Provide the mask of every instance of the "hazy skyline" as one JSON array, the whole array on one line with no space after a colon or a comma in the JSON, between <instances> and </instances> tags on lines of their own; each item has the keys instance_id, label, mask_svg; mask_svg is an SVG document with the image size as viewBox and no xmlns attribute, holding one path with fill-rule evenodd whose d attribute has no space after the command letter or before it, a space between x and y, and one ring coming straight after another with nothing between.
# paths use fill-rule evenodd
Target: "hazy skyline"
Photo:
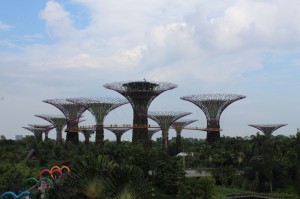
<instances>
[{"instance_id":1,"label":"hazy skyline","mask_svg":"<svg viewBox=\"0 0 300 199\"><path fill-rule=\"evenodd\" d=\"M20 127L30 124L49 124L33 115L40 114L61 114L57 108L41 101L56 98L89 97L123 97L118 93L104 88L103 84L117 81L140 80L172 82L179 87L161 94L151 104L149 111L186 111L194 113L183 119L199 119L190 126L206 127L206 120L201 110L193 104L179 99L185 95L212 93L229 93L245 95L245 99L237 101L225 109L220 120L222 130L221 135L232 136L249 136L259 131L247 124L288 124L274 132L274 135L294 135L300 125L298 114L300 110L300 81L298 80L300 72L300 25L297 20L300 16L300 0L278 0L274 1L260 0L192 0L188 1L174 0L126 0L122 1L86 0L64 0L34 1L5 0L0 2L0 134L12 139L18 134L33 135L28 131ZM132 123L132 108L127 104L113 111L107 117L104 123ZM206 133L183 131L183 137L205 137ZM86 120L83 124L95 124L91 114L85 113ZM131 139L131 131L124 134L124 139ZM115 139L112 133L105 131L105 136ZM55 138L55 130L51 130L49 137ZM170 137L175 136L175 131L171 130ZM159 132L153 137L161 137Z\"/></svg>"}]
</instances>

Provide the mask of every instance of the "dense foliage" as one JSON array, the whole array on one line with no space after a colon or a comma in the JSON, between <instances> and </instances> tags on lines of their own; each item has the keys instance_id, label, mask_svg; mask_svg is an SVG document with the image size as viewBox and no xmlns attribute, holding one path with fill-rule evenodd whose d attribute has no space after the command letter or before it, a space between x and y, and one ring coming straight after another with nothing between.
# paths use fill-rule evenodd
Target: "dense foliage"
<instances>
[{"instance_id":1,"label":"dense foliage","mask_svg":"<svg viewBox=\"0 0 300 199\"><path fill-rule=\"evenodd\" d=\"M31 137L27 137L20 141L7 140L2 137L0 141L0 193L11 191L18 193L25 190L25 180L30 177L37 177L41 170L50 168L54 165L67 165L71 167L72 172L64 178L62 183L58 184L47 193L48 198L156 198L155 189L165 193L175 198L214 198L215 185L241 189L249 191L269 193L274 192L282 192L300 194L300 132L295 136L286 137L281 135L270 137L258 134L248 137L222 137L220 141L210 146L204 140L188 139L183 139L183 149L188 155L184 157L176 157L177 152L175 139L170 140L169 154L162 153L160 141L152 142L152 149L144 149L142 145L132 145L129 141L118 144L106 140L103 146L99 146L92 143L88 145L81 143L77 145L70 143L56 144L54 140L50 139L40 142ZM202 173L207 177L185 178L183 168L194 169Z\"/></svg>"}]
</instances>

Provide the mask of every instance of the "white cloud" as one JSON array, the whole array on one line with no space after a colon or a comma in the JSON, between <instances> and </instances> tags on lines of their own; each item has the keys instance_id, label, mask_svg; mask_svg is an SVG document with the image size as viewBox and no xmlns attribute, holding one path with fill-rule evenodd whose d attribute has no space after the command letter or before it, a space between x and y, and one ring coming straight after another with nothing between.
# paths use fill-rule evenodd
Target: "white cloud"
<instances>
[{"instance_id":1,"label":"white cloud","mask_svg":"<svg viewBox=\"0 0 300 199\"><path fill-rule=\"evenodd\" d=\"M299 44L300 26L296 19L300 18L300 2L295 0L285 1L255 1L237 0L229 4L213 4L217 7L207 7L204 5L199 6L197 10L187 18L189 24L195 27L196 33L199 34L199 39L200 45L224 52L229 51L233 51L246 48L271 48L275 47L280 49L289 46L295 46ZM220 11L220 6L223 9Z\"/></svg>"},{"instance_id":2,"label":"white cloud","mask_svg":"<svg viewBox=\"0 0 300 199\"><path fill-rule=\"evenodd\" d=\"M58 1L48 1L45 8L40 12L40 16L45 21L48 31L59 39L53 45L35 45L25 46L24 51L29 65L41 68L87 68L109 72L121 71L126 72L131 76L135 76L134 71L138 73L145 72L144 76L171 79L184 79L190 76L205 82L212 82L233 81L238 78L242 78L244 73L255 70L260 70L263 66L262 61L263 53L286 50L289 45L297 48L299 41L300 26L291 18L298 18L299 13L293 3L298 4L296 0L271 2L267 1L253 1L237 0L210 2L212 1L192 1L188 3L177 0L167 0L143 1L129 0L123 1L73 0L73 2L86 7L90 12L88 17L90 21L85 27L78 29L74 23L72 10L62 6Z\"/></svg>"},{"instance_id":3,"label":"white cloud","mask_svg":"<svg viewBox=\"0 0 300 199\"><path fill-rule=\"evenodd\" d=\"M40 12L40 17L46 21L46 24L50 33L60 38L67 39L71 37L74 33L75 31L74 29L72 20L71 20L69 12L65 11L63 7L58 2L54 1L48 1L46 5L45 9Z\"/></svg>"},{"instance_id":4,"label":"white cloud","mask_svg":"<svg viewBox=\"0 0 300 199\"><path fill-rule=\"evenodd\" d=\"M1 21L0 22L0 31L7 31L12 29L13 27L12 26L5 23Z\"/></svg>"}]
</instances>

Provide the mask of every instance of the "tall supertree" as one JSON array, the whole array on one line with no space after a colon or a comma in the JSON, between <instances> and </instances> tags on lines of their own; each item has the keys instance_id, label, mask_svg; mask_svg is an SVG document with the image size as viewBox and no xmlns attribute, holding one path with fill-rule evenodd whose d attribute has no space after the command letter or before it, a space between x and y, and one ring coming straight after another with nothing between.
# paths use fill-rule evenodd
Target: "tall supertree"
<instances>
[{"instance_id":1,"label":"tall supertree","mask_svg":"<svg viewBox=\"0 0 300 199\"><path fill-rule=\"evenodd\" d=\"M44 129L42 128L37 128L29 126L30 127L21 127L32 132L37 140L40 141L42 141L42 134L44 133Z\"/></svg>"},{"instance_id":2,"label":"tall supertree","mask_svg":"<svg viewBox=\"0 0 300 199\"><path fill-rule=\"evenodd\" d=\"M96 144L103 144L104 140L104 131L103 127L105 118L109 112L125 104L129 103L127 100L123 99L105 97L102 98L96 98L92 99L90 98L86 98L68 99L68 101L70 101L76 104L78 104L87 108L91 112L95 119L96 123L96 136L95 140Z\"/></svg>"},{"instance_id":3,"label":"tall supertree","mask_svg":"<svg viewBox=\"0 0 300 199\"><path fill-rule=\"evenodd\" d=\"M136 143L140 141L147 143L148 137L148 128L147 130L148 123L148 119L147 117L148 113L148 109L151 103L157 96L166 91L173 89L177 87L177 85L171 83L161 82L151 82L146 80L144 81L117 82L105 84L104 85L105 88L113 90L119 93L129 100L132 106L133 110L133 126L146 127L144 128L134 128L132 135L132 143Z\"/></svg>"},{"instance_id":4,"label":"tall supertree","mask_svg":"<svg viewBox=\"0 0 300 199\"><path fill-rule=\"evenodd\" d=\"M52 125L47 125L33 124L27 124L30 126L34 128L40 129L38 128L43 129L44 129L45 139L46 140L48 139L48 135L50 131L51 130L55 127Z\"/></svg>"},{"instance_id":5,"label":"tall supertree","mask_svg":"<svg viewBox=\"0 0 300 199\"><path fill-rule=\"evenodd\" d=\"M201 95L196 95L184 96L180 99L185 100L190 102L194 104L200 108L204 113L206 117L207 121L207 139L206 137L207 142L212 143L217 142L220 138L220 122L219 124L221 114L225 109L227 107L232 103L238 100L245 98L247 96L232 94L199 94Z\"/></svg>"},{"instance_id":6,"label":"tall supertree","mask_svg":"<svg viewBox=\"0 0 300 199\"><path fill-rule=\"evenodd\" d=\"M63 129L67 123L68 119L63 115L34 115L37 117L44 119L52 124L56 130L56 142L57 144L61 144L62 142L62 133Z\"/></svg>"},{"instance_id":7,"label":"tall supertree","mask_svg":"<svg viewBox=\"0 0 300 199\"><path fill-rule=\"evenodd\" d=\"M78 125L79 119L87 108L78 104L76 104L66 100L67 99L52 99L48 100L44 100L43 102L48 103L58 108L65 116L68 120L67 125L67 129L71 129L78 128ZM75 132L68 130L67 133L66 141L70 141L73 143L79 143L79 138L78 131L76 132L75 130Z\"/></svg>"},{"instance_id":8,"label":"tall supertree","mask_svg":"<svg viewBox=\"0 0 300 199\"><path fill-rule=\"evenodd\" d=\"M249 126L253 127L261 131L262 131L265 136L270 137L273 132L278 129L282 127L288 125L286 124L249 124Z\"/></svg>"},{"instance_id":9,"label":"tall supertree","mask_svg":"<svg viewBox=\"0 0 300 199\"><path fill-rule=\"evenodd\" d=\"M88 145L89 145L89 141L91 134L93 134L95 131L95 129L84 129L80 131L83 133L83 134L85 138L85 144Z\"/></svg>"},{"instance_id":10,"label":"tall supertree","mask_svg":"<svg viewBox=\"0 0 300 199\"><path fill-rule=\"evenodd\" d=\"M121 143L121 138L124 133L133 128L119 127L121 128L117 127L119 128L109 127L104 128L110 131L116 135L116 143L119 144Z\"/></svg>"},{"instance_id":11,"label":"tall supertree","mask_svg":"<svg viewBox=\"0 0 300 199\"><path fill-rule=\"evenodd\" d=\"M188 112L178 112L169 111L165 112L150 112L148 113L148 117L156 122L157 122L161 129L162 133L162 139L163 151L167 153L168 149L168 134L170 126L177 120L181 118L190 114L192 113Z\"/></svg>"},{"instance_id":12,"label":"tall supertree","mask_svg":"<svg viewBox=\"0 0 300 199\"><path fill-rule=\"evenodd\" d=\"M183 128L192 123L198 120L181 120L179 121L174 121L176 122L172 123L172 127L175 129L176 133L176 147L177 153L182 152L182 138L181 133Z\"/></svg>"}]
</instances>

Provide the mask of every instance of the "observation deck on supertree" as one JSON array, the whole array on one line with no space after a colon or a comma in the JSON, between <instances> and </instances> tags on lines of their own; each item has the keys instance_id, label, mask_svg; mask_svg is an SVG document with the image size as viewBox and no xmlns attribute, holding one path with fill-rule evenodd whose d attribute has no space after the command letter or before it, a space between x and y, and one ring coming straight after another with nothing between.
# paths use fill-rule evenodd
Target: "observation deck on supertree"
<instances>
[{"instance_id":1,"label":"observation deck on supertree","mask_svg":"<svg viewBox=\"0 0 300 199\"><path fill-rule=\"evenodd\" d=\"M204 113L206 117L207 121L207 137L206 139L208 143L213 143L219 140L220 138L220 131L211 131L208 129L220 129L220 123L219 123L222 112L232 103L238 100L245 98L247 96L232 94L199 94L201 95L196 95L184 96L180 99L185 100L190 102L194 104L200 108Z\"/></svg>"},{"instance_id":2,"label":"observation deck on supertree","mask_svg":"<svg viewBox=\"0 0 300 199\"><path fill-rule=\"evenodd\" d=\"M182 138L181 133L183 128L192 123L198 121L196 120L179 120L181 121L177 121L173 122L172 127L175 129L176 133L176 147L177 153L182 152Z\"/></svg>"},{"instance_id":3,"label":"observation deck on supertree","mask_svg":"<svg viewBox=\"0 0 300 199\"><path fill-rule=\"evenodd\" d=\"M104 97L100 98L86 98L66 99L69 101L76 104L86 107L91 113L94 116L96 124L96 136L95 140L96 144L101 144L101 146L104 142L104 131L103 127L105 118L109 112L125 104L130 103L125 99L111 98L107 97Z\"/></svg>"},{"instance_id":4,"label":"observation deck on supertree","mask_svg":"<svg viewBox=\"0 0 300 199\"><path fill-rule=\"evenodd\" d=\"M60 110L64 114L68 121L67 122L67 129L76 128L78 127L79 120L82 115L87 108L82 106L78 104L76 104L66 100L67 99L51 99L47 100L43 100L43 102L48 103L54 106ZM76 144L79 143L79 137L78 132L75 132L67 131L66 141L71 141L71 142Z\"/></svg>"},{"instance_id":5,"label":"observation deck on supertree","mask_svg":"<svg viewBox=\"0 0 300 199\"><path fill-rule=\"evenodd\" d=\"M44 133L44 129L42 128L36 128L29 126L31 127L21 127L32 132L37 140L40 141L42 141L42 134Z\"/></svg>"},{"instance_id":6,"label":"observation deck on supertree","mask_svg":"<svg viewBox=\"0 0 300 199\"><path fill-rule=\"evenodd\" d=\"M282 127L288 125L286 124L251 124L247 125L255 128L261 131L262 131L265 136L270 137L273 132L278 129Z\"/></svg>"},{"instance_id":7,"label":"observation deck on supertree","mask_svg":"<svg viewBox=\"0 0 300 199\"><path fill-rule=\"evenodd\" d=\"M67 123L68 119L63 115L51 115L47 114L49 115L35 115L35 116L43 119L51 123L56 130L56 142L57 144L61 144L62 142L62 133L63 129Z\"/></svg>"},{"instance_id":8,"label":"observation deck on supertree","mask_svg":"<svg viewBox=\"0 0 300 199\"><path fill-rule=\"evenodd\" d=\"M121 143L121 138L124 133L133 128L120 128L106 127L105 129L109 130L110 131L115 134L116 138L116 143L119 144Z\"/></svg>"},{"instance_id":9,"label":"observation deck on supertree","mask_svg":"<svg viewBox=\"0 0 300 199\"><path fill-rule=\"evenodd\" d=\"M119 93L125 97L130 102L133 109L133 125L142 126L148 126L148 109L151 103L157 96L166 91L173 89L177 87L177 85L171 83L163 82L138 81L130 81L128 82L117 82L105 84L104 85L105 88L113 90ZM132 142L135 143L141 141L146 144L148 140L148 128L134 128L132 135Z\"/></svg>"},{"instance_id":10,"label":"observation deck on supertree","mask_svg":"<svg viewBox=\"0 0 300 199\"><path fill-rule=\"evenodd\" d=\"M166 112L150 112L148 113L148 117L156 122L157 122L161 129L162 133L162 140L163 150L166 154L168 151L168 134L170 126L177 120L183 117L191 114L191 112L178 112L168 111Z\"/></svg>"},{"instance_id":11,"label":"observation deck on supertree","mask_svg":"<svg viewBox=\"0 0 300 199\"><path fill-rule=\"evenodd\" d=\"M88 145L89 145L89 142L91 134L93 134L95 131L95 129L84 129L80 131L83 133L83 134L85 138L85 144Z\"/></svg>"}]
</instances>

